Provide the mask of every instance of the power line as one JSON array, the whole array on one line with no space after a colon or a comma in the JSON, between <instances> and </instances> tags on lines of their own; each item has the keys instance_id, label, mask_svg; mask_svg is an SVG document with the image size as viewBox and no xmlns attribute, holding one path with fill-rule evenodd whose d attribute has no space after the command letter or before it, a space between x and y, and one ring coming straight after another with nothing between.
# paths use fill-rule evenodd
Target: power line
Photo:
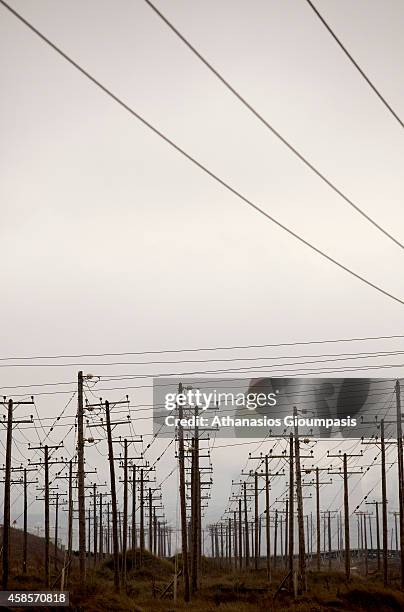
<instances>
[{"instance_id":1,"label":"power line","mask_svg":"<svg viewBox=\"0 0 404 612\"><path fill-rule=\"evenodd\" d=\"M403 305L403 300L361 276L289 228L246 197L183 149L167 136L149 122L88 72L38 30L29 22L3 0L0 0L1 4L49 46L112 99L149 129L163 140L184 157L223 187L251 208L282 229L287 233L319 255L363 283L371 287L380 293ZM384 233L400 246L404 248L401 244L372 220L355 205L339 192L356 209Z\"/></svg>"},{"instance_id":2,"label":"power line","mask_svg":"<svg viewBox=\"0 0 404 612\"><path fill-rule=\"evenodd\" d=\"M156 365L198 364L227 362L249 362L282 360L291 358L300 359L307 357L330 357L327 361L336 361L356 359L368 359L378 357L402 355L404 351L396 350L391 351L363 352L350 353L315 355L264 356L252 357L243 357L204 359L167 361L152 361L134 362L126 361L118 362L70 363L34 363L0 364L0 368L23 367L21 368L34 367L99 367L124 365L133 366ZM65 382L61 383L50 383L49 386L61 384L73 384L70 382ZM330 359L332 357L340 357L336 359ZM266 366L256 366L257 368ZM42 385L33 385L36 386L44 386ZM101 376L96 377L101 379ZM102 376L103 380L106 377Z\"/></svg>"},{"instance_id":3,"label":"power line","mask_svg":"<svg viewBox=\"0 0 404 612\"><path fill-rule=\"evenodd\" d=\"M347 57L371 88L377 96L400 125L404 129L404 124L403 122L371 80L366 74L353 57L324 18L316 7L310 0L306 0L307 3L311 8L328 31ZM148 0L144 0L149 4ZM396 243L397 241L393 238Z\"/></svg>"},{"instance_id":4,"label":"power line","mask_svg":"<svg viewBox=\"0 0 404 612\"><path fill-rule=\"evenodd\" d=\"M278 361L277 366L291 365L280 363L280 360L291 359L301 359L309 357L328 357L323 362L347 361L354 360L364 360L388 356L399 356L403 354L403 351L380 351L382 352L364 353L359 352L353 353L344 353L295 355L266 357L215 359L185 360L171 362L142 362L138 363L128 362L122 362L126 365L151 365L156 363L167 364L198 363L235 362L240 361L244 362L269 361ZM1 392L19 389L36 389L36 388L61 386L74 384L74 381L63 381L59 382L37 383L7 386L0 387ZM130 380L138 376L135 374L116 374L112 375L103 375L97 376L98 381L107 382ZM307 362L305 361L293 362L298 365L310 363L316 363L316 361ZM107 364L90 364L93 365L116 365L116 363L109 363ZM261 369L268 366L263 365L257 366L257 369ZM87 389L94 395L92 389ZM65 366L73 364L61 364Z\"/></svg>"},{"instance_id":5,"label":"power line","mask_svg":"<svg viewBox=\"0 0 404 612\"><path fill-rule=\"evenodd\" d=\"M331 369L317 368L300 368L289 370L275 369L277 370L259 371L261 379L263 374L267 377L270 374L277 378L279 374L287 373L289 377L298 375L302 377L314 374L328 374L340 372L354 372L368 370L373 370L395 368L404 368L404 363L396 364L376 364L372 366L348 367L335 368ZM169 387L173 384L171 382L157 385L149 384L133 385L121 387L101 388L97 388L97 391L120 391L132 389L141 389L157 387ZM199 374L211 374L216 372L209 369L209 371L179 372L169 374L175 382L175 377L187 376ZM35 393L35 396L48 396L70 394L74 392L74 388L63 391L55 391ZM213 378L209 380L204 380L205 383L211 382L213 383L224 382L229 383L234 380L240 380L240 377L235 378L234 376L223 379L219 378ZM128 379L138 379L158 377L164 374L157 374L139 375L129 376ZM245 369L238 371L239 374L246 373L250 379L254 371ZM224 373L228 372L234 372L234 370L223 370L215 371ZM25 397L27 394L12 394L16 397ZM167 372L164 376L168 376Z\"/></svg>"},{"instance_id":6,"label":"power line","mask_svg":"<svg viewBox=\"0 0 404 612\"><path fill-rule=\"evenodd\" d=\"M343 192L329 179L323 174L264 118L213 66L177 29L153 4L150 0L145 0L146 3L166 24L182 41L192 52L221 82L246 108L302 162L348 204L353 208L363 217L398 246L404 249L404 244L394 237L367 214ZM400 120L402 126L404 127Z\"/></svg>"},{"instance_id":7,"label":"power line","mask_svg":"<svg viewBox=\"0 0 404 612\"><path fill-rule=\"evenodd\" d=\"M382 392L377 392L369 391L366 397L366 414L370 414L373 412L380 415L380 403L388 394L388 398L391 402L391 398L394 393L394 385L382 388ZM132 415L141 412L150 412L150 408L163 408L165 404L128 404L127 410L114 410L113 415L124 414L128 415L133 419ZM293 397L293 404L297 407L304 407L306 405L312 405L315 400L315 391L299 390L299 397L304 397L298 401ZM60 419L74 419L73 426L76 421L75 415L71 414L63 415L67 407L66 405L61 414L55 420L53 416L47 417L38 417L42 422L51 420L54 424L45 426L51 430L55 427L62 427L70 425L68 423L57 424ZM340 400L348 401L357 399L357 395L355 391L351 390L346 393L339 392L339 396ZM150 435L156 438L162 429L162 426L157 432ZM33 427L20 427L19 431L26 429L33 429ZM316 412L318 416L323 413L317 407ZM147 445L143 455L154 441L154 440ZM220 408L221 414L227 411ZM385 383L389 379L380 379ZM328 409L325 409L325 415L328 415ZM393 383L397 379L393 379L389 382ZM374 384L381 381L373 381ZM375 406L375 408L369 408L369 406ZM128 421L130 426L132 421ZM368 401L374 398L374 401ZM136 437L133 431L133 437ZM314 397L310 400L311 395Z\"/></svg>"},{"instance_id":8,"label":"power line","mask_svg":"<svg viewBox=\"0 0 404 612\"><path fill-rule=\"evenodd\" d=\"M0 361L17 360L59 359L70 358L95 357L118 356L123 356L127 355L132 356L149 355L169 353L198 352L212 351L239 350L261 348L273 348L289 346L300 346L318 344L325 344L379 340L404 339L404 334L399 335L362 337L301 341L286 342L271 344L259 344L224 346L206 347L155 350L130 352L69 354L62 354L56 355L0 357Z\"/></svg>"},{"instance_id":9,"label":"power line","mask_svg":"<svg viewBox=\"0 0 404 612\"><path fill-rule=\"evenodd\" d=\"M362 423L360 420L355 429L355 431L363 430L368 431L370 427L377 427L381 424L378 418L380 414L380 403L372 402L366 402L364 415L359 413L359 417L364 416L368 418L373 417L372 423ZM144 456L158 437L164 425L164 415L158 415L154 417L150 414L144 417L133 416L130 412L131 423L141 420L162 420L163 422L158 431L151 434L141 434L145 436L148 435L153 438L142 453ZM222 409L220 411L220 415L232 415L238 418L243 418L243 413L238 413L236 408ZM314 418L330 418L330 411L326 409L322 410L317 409ZM290 411L286 406L282 410L278 409L275 415L279 418L290 415ZM71 423L65 423L54 425L53 429L57 427L64 428L68 427L72 428L75 427L75 422ZM28 425L23 427L19 428L19 432L36 430L35 425ZM310 402L294 402L297 407ZM390 404L385 413L385 417L392 408ZM249 416L256 417L257 413L249 413ZM50 428L50 425L45 425L44 428ZM268 440L265 438L260 444ZM102 430L98 429L100 435ZM139 412L144 410L133 411ZM368 406L376 406L371 408ZM121 414L118 410L117 414ZM41 419L46 421L46 418Z\"/></svg>"}]
</instances>

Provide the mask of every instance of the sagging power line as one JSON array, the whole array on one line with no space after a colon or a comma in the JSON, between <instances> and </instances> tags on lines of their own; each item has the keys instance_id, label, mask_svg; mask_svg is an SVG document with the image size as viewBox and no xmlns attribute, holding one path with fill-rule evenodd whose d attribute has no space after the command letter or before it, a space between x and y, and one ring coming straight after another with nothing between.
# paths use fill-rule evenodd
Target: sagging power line
<instances>
[{"instance_id":1,"label":"sagging power line","mask_svg":"<svg viewBox=\"0 0 404 612\"><path fill-rule=\"evenodd\" d=\"M351 276L396 302L404 306L404 300L367 279L322 250L267 212L259 205L252 201L185 150L146 119L104 85L42 33L3 0L0 0L2 5L37 36L89 80L120 106L176 151L229 192L235 196L249 207L317 254ZM363 215L391 239L404 249L403 245L384 230L361 211ZM348 201L359 211L360 209L350 200Z\"/></svg>"}]
</instances>

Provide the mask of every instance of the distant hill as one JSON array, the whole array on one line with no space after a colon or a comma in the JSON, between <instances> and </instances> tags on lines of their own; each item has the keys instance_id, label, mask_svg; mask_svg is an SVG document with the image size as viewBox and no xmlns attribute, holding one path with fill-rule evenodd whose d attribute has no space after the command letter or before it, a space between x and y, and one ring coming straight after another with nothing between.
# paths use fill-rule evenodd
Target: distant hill
<instances>
[{"instance_id":1,"label":"distant hill","mask_svg":"<svg viewBox=\"0 0 404 612\"><path fill-rule=\"evenodd\" d=\"M28 532L27 539L27 574L38 573L38 570L43 571L44 566L45 546L45 541L43 537L39 537ZM12 528L10 530L10 565L12 573L21 573L23 561L23 530ZM63 563L65 554L63 550L58 549L57 554L57 558L58 568L60 569ZM50 544L50 556L51 570L54 566L54 545L52 541ZM0 529L0 547L2 551L3 533L3 528L1 524ZM0 563L1 567L1 554Z\"/></svg>"}]
</instances>

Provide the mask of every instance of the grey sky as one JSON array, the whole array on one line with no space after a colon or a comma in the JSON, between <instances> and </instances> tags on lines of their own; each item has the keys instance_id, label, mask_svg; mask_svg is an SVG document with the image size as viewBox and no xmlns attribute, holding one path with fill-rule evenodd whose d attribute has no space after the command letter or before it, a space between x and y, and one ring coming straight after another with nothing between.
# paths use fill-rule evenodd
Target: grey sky
<instances>
[{"instance_id":1,"label":"grey sky","mask_svg":"<svg viewBox=\"0 0 404 612\"><path fill-rule=\"evenodd\" d=\"M327 263L224 191L121 109L0 7L1 135L1 175L3 280L1 355L18 355L130 351L395 334L402 331L403 308ZM310 173L234 99L152 12L143 1L73 1L27 0L11 3L43 33L175 141L275 217L359 273L404 299L403 275L404 254ZM158 2L158 7L270 122L381 225L403 241L403 171L404 136L401 129L350 64L303 0L171 2ZM404 8L399 0L318 1L324 16L399 114L404 115L403 38ZM7 368L1 369L1 387L45 382L74 381L79 367ZM248 452L217 450L215 516L223 509L230 462L236 478ZM68 396L37 396L39 414L50 417L61 411ZM140 371L133 366L88 368L105 375ZM151 401L146 391L130 392L133 404ZM372 343L372 351L388 346ZM93 462L103 461L91 450ZM399 367L387 376L401 374Z\"/></svg>"}]
</instances>

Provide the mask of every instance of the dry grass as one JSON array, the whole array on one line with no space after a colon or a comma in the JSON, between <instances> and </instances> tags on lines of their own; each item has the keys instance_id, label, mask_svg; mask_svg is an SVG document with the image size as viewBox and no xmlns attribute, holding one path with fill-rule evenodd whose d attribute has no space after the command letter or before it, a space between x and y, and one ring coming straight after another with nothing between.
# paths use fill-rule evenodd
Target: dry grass
<instances>
[{"instance_id":1,"label":"dry grass","mask_svg":"<svg viewBox=\"0 0 404 612\"><path fill-rule=\"evenodd\" d=\"M43 586L44 574L44 566L45 544L44 539L29 533L27 535L27 575L23 576L22 572L23 568L22 564L23 554L23 530L12 528L10 530L10 568L11 584L22 589L31 584L37 588ZM56 577L62 566L64 561L64 552L59 549L57 551L57 571L54 570L54 545L51 541L50 546L51 571ZM0 537L2 543L2 527L0 527Z\"/></svg>"},{"instance_id":2,"label":"dry grass","mask_svg":"<svg viewBox=\"0 0 404 612\"><path fill-rule=\"evenodd\" d=\"M280 571L273 576L272 584L268 585L265 570L244 572L229 571L219 567L210 559L203 559L200 586L191 603L187 605L182 602L182 581L179 579L177 604L173 602L172 595L162 600L160 594L173 577L175 566L173 560L161 560L145 551L142 569L134 569L134 560L129 550L127 561L127 587L118 594L113 591L113 561L109 559L95 569L89 569L85 586L78 574L76 562L69 587L72 609L76 612L172 612L180 611L199 612L260 612L284 611L289 612L364 612L370 610L381 612L396 612L404 610L404 594L393 586L398 585L397 567L391 567L392 589L383 589L380 575L372 568L372 575L366 578L354 573L350 581L346 581L343 573L336 571L308 572L308 592L294 600L285 589L280 590L274 602L273 593L285 575ZM10 589L43 589L43 539L29 535L29 551L30 565L27 575L22 576L19 559L22 533L13 531L12 538L12 572ZM38 612L48 612L47 608L39 608Z\"/></svg>"},{"instance_id":3,"label":"dry grass","mask_svg":"<svg viewBox=\"0 0 404 612\"><path fill-rule=\"evenodd\" d=\"M181 589L176 605L171 598L159 599L159 593L172 577L174 566L168 561L161 561L148 554L145 566L142 570L129 571L126 593L114 594L112 588L112 565L109 561L101 568L89 576L89 586L73 585L73 601L85 612L172 612L188 610L194 612L231 612L275 611L306 612L363 612L370 610L381 612L396 612L404 610L404 595L397 590L383 588L374 576L369 581L356 575L347 583L343 574L339 572L308 572L308 592L294 600L286 590L282 590L273 602L273 591L284 576L280 573L274 576L273 586L269 587L264 570L240 573L221 570L206 563L204 575L201 580L200 588L189 605L183 604Z\"/></svg>"}]
</instances>

